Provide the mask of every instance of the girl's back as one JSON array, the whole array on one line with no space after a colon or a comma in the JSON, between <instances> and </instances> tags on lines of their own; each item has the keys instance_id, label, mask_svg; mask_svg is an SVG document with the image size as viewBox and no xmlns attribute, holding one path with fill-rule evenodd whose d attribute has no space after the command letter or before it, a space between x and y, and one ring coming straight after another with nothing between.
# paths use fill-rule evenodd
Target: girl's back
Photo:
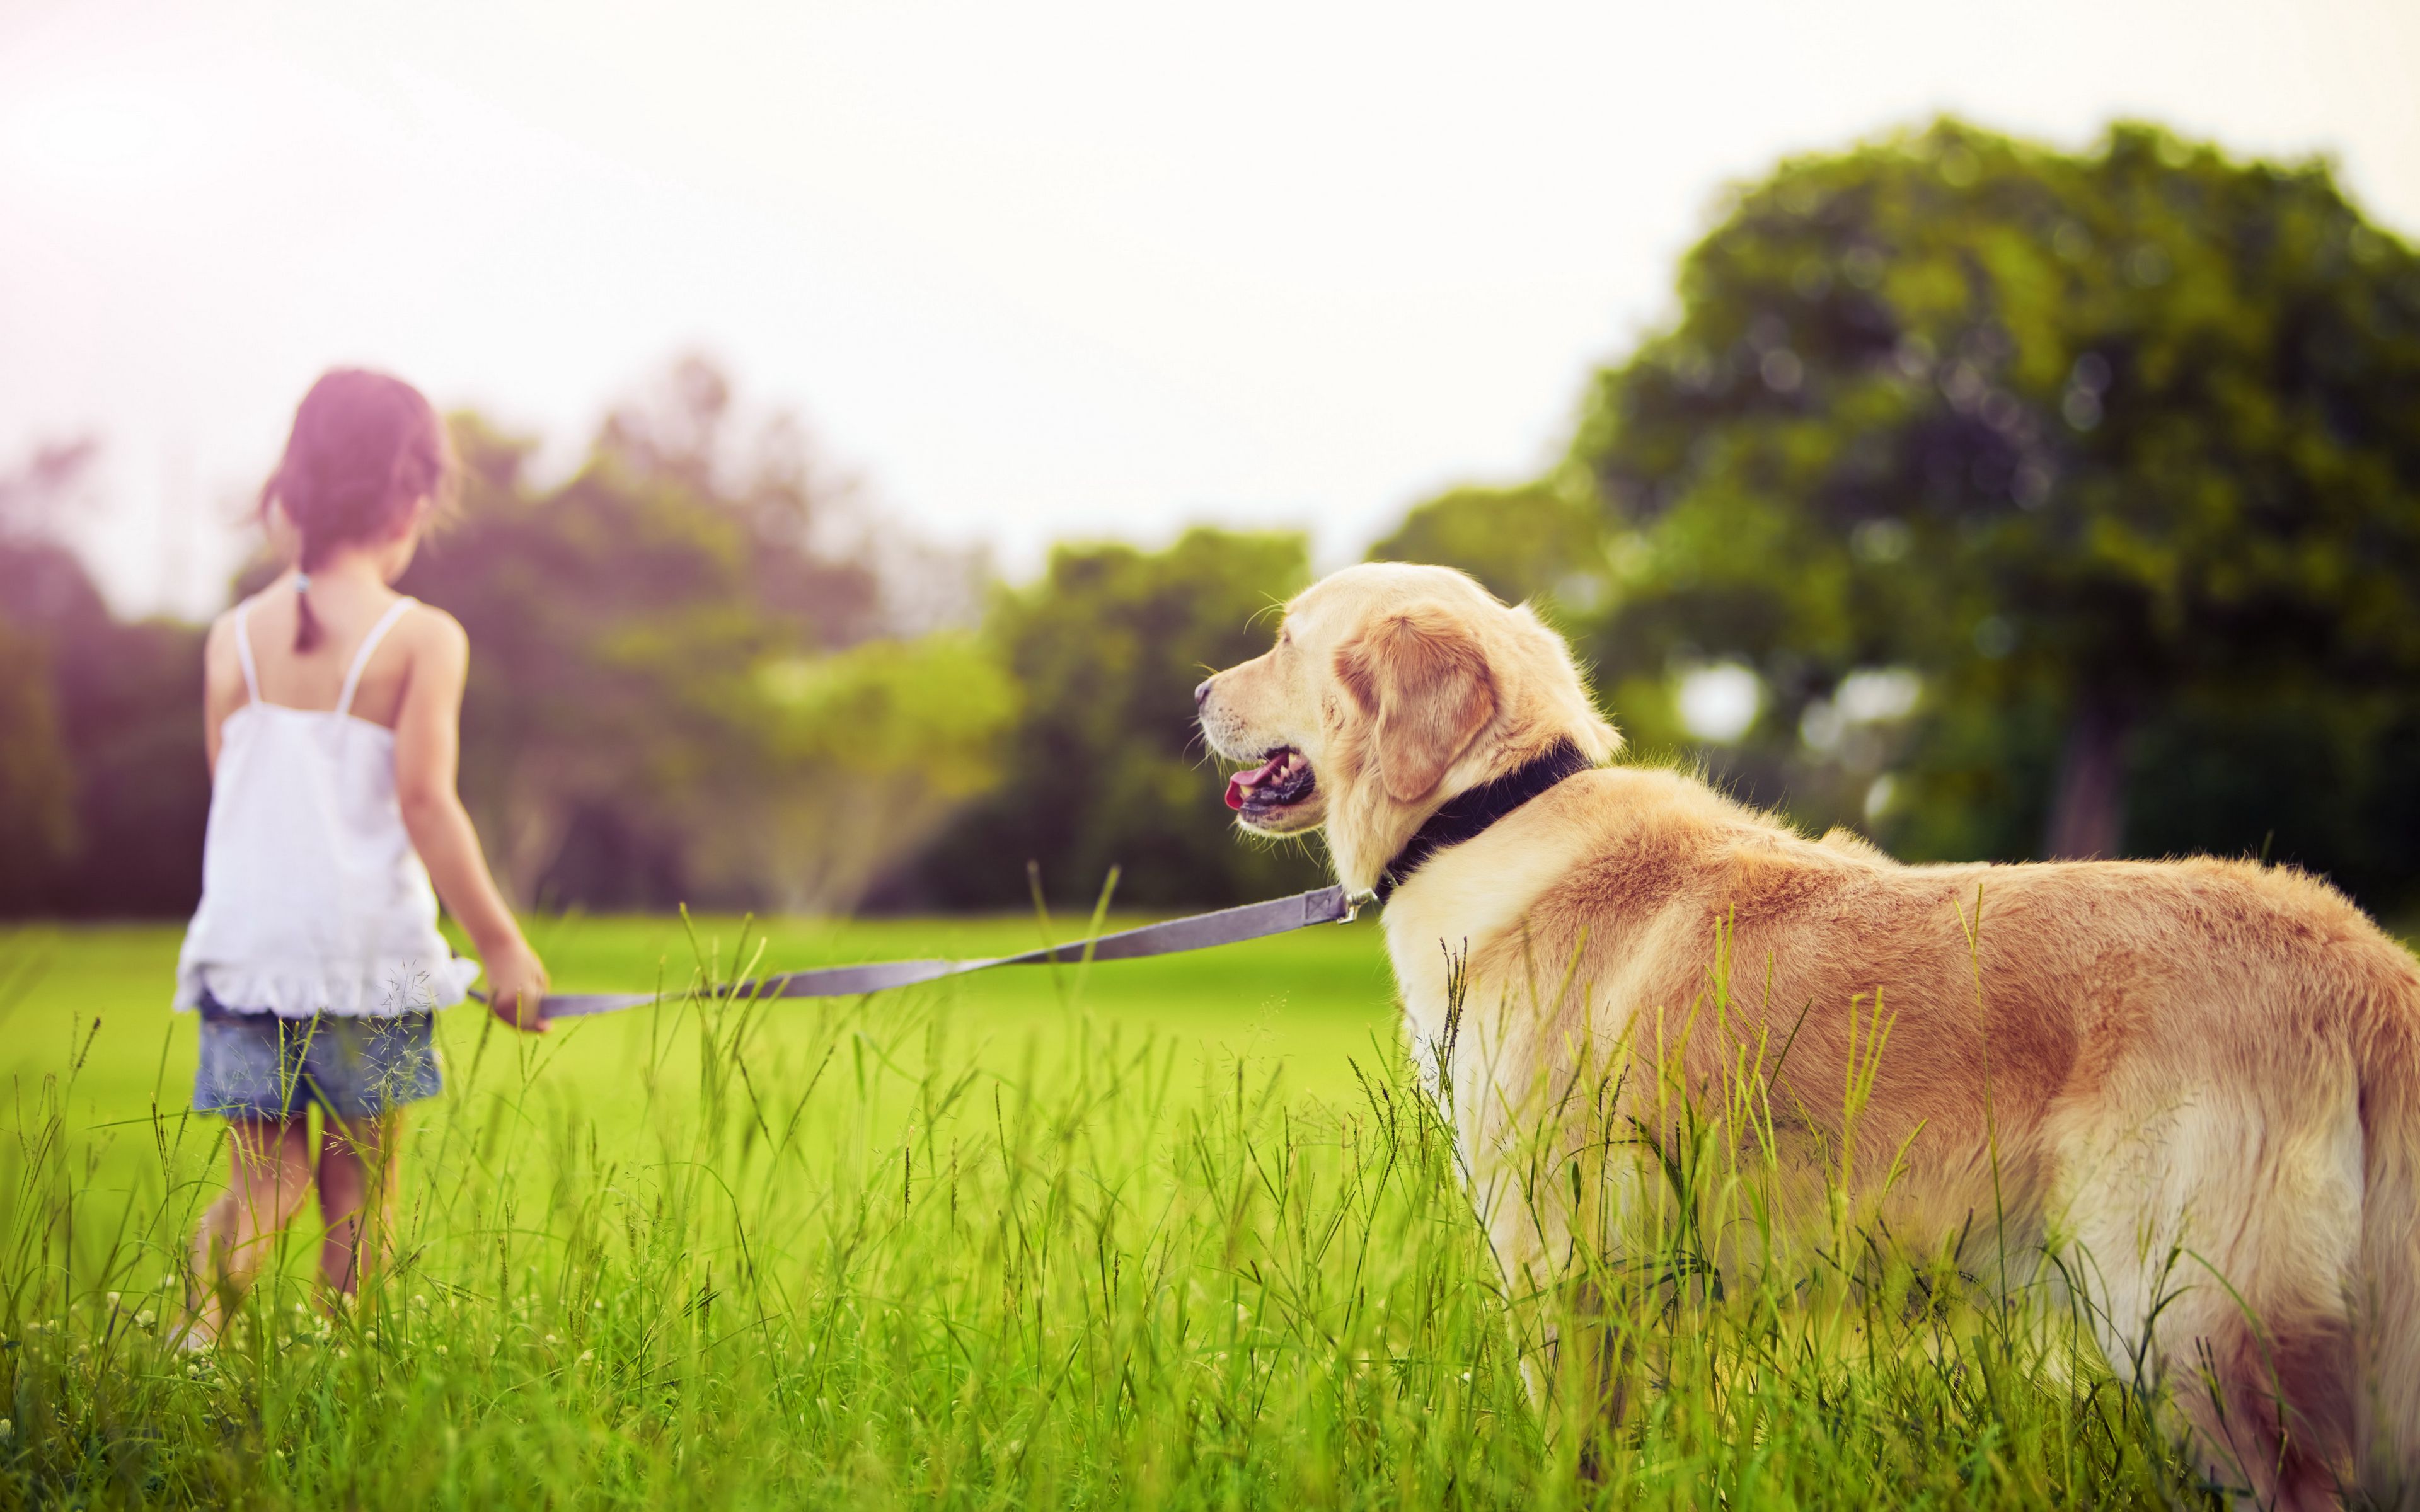
<instances>
[{"instance_id":1,"label":"girl's back","mask_svg":"<svg viewBox=\"0 0 2420 1512\"><path fill-rule=\"evenodd\" d=\"M294 650L300 602L296 594L267 589L251 598L246 622L264 703L310 711L334 711L357 652L380 618L404 596L389 591L376 595L350 592L350 583L322 582L312 593L313 612L322 630L317 644L306 651ZM363 667L350 709L351 716L392 731L398 721L418 619L438 612L424 608L403 617L383 636ZM214 626L206 650L206 695L216 722L247 700L231 611Z\"/></svg>"},{"instance_id":2,"label":"girl's back","mask_svg":"<svg viewBox=\"0 0 2420 1512\"><path fill-rule=\"evenodd\" d=\"M176 1006L256 1018L391 1017L459 1002L479 968L455 957L436 924L441 895L477 948L500 1010L522 1027L541 1027L544 972L494 886L455 788L468 640L453 618L397 594L390 585L411 563L423 531L450 501L459 473L441 418L416 389L383 374L342 369L322 376L300 405L285 454L263 489L261 518L294 566L214 625L206 649L205 740L214 777L202 899L181 954Z\"/></svg>"},{"instance_id":3,"label":"girl's back","mask_svg":"<svg viewBox=\"0 0 2420 1512\"><path fill-rule=\"evenodd\" d=\"M220 1005L287 1017L390 1015L459 1001L476 968L455 959L437 927L437 900L406 825L396 784L395 729L405 712L417 651L441 654L453 622L370 580L338 577L310 594L316 634L298 636L305 595L273 590L238 606L215 626L206 656L208 712L216 745L212 808L205 850L204 894L180 961L178 1007Z\"/></svg>"}]
</instances>

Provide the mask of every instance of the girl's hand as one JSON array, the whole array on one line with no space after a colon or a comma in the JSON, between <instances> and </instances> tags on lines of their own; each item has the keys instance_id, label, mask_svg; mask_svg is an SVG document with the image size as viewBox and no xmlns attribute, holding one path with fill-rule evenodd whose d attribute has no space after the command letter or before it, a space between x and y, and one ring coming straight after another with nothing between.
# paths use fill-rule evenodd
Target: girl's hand
<instances>
[{"instance_id":1,"label":"girl's hand","mask_svg":"<svg viewBox=\"0 0 2420 1512\"><path fill-rule=\"evenodd\" d=\"M549 1029L549 1021L542 1016L541 1007L550 986L549 977L540 960L524 941L518 940L500 949L483 953L482 963L487 977L490 1013L502 1021L524 1032L538 1033Z\"/></svg>"}]
</instances>

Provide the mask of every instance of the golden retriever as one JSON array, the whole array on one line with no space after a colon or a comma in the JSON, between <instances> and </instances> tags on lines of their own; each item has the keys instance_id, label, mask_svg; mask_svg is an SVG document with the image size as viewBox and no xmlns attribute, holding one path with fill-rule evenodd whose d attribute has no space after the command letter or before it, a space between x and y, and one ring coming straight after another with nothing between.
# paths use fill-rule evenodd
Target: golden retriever
<instances>
[{"instance_id":1,"label":"golden retriever","mask_svg":"<svg viewBox=\"0 0 2420 1512\"><path fill-rule=\"evenodd\" d=\"M1227 794L1249 830L1280 836L1322 828L1337 876L1351 891L1387 893L1383 925L1414 1048L1450 1112L1476 1204L1509 1280L1548 1286L1591 1218L1583 1201L1541 1203L1535 1149L1571 1146L1557 1131L1590 1046L1659 1044L1695 1086L1773 1061L1742 1046L1791 1044L1768 1088L1901 1241L1956 1254L1962 1234L2031 1244L2086 1305L2113 1369L2174 1390L2211 1474L2270 1505L2325 1506L2358 1489L2383 1504L2413 1505L2420 1488L2420 964L2335 890L2292 870L2222 859L1909 867L1846 835L1813 841L1676 771L1610 764L1621 740L1593 705L1564 643L1526 607L1508 608L1459 572L1374 563L1337 572L1292 601L1274 649L1198 688L1201 727L1218 756L1243 764ZM1724 952L1735 980L1710 1015L1709 973ZM1652 1078L1597 1083L1636 1103Z\"/></svg>"}]
</instances>

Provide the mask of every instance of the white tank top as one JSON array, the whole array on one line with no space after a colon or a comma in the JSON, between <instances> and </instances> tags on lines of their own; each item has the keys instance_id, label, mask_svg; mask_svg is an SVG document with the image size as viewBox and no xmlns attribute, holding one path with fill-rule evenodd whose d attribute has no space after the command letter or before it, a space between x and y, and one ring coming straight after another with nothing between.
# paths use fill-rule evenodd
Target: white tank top
<instances>
[{"instance_id":1,"label":"white tank top","mask_svg":"<svg viewBox=\"0 0 2420 1512\"><path fill-rule=\"evenodd\" d=\"M307 710L264 702L246 627L249 602L235 611L235 639L249 701L225 718L205 841L203 895L180 953L176 1009L195 1009L206 992L224 1008L291 1017L391 1015L458 1003L479 972L475 963L455 958L437 926L438 908L431 884L405 828L396 789L393 731L351 715L350 706L363 671L384 634L415 602L406 596L394 604L367 633L352 660L334 711Z\"/></svg>"}]
</instances>

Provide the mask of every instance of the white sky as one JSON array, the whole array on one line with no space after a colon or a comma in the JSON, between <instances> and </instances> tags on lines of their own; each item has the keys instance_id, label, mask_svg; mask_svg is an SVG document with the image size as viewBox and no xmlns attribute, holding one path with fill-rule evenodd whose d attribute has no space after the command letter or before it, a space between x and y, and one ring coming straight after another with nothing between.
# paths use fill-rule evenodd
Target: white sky
<instances>
[{"instance_id":1,"label":"white sky","mask_svg":"<svg viewBox=\"0 0 2420 1512\"><path fill-rule=\"evenodd\" d=\"M2409 235L2420 223L2420 11L2415 0L1482 6L818 4L229 1L208 6L0 0L0 468L43 440L93 431L109 449L85 541L121 608L212 609L242 536L228 519L272 459L302 388L332 363L372 363L573 451L604 408L690 347L720 354L752 401L792 405L886 506L949 539L990 538L1016 572L1062 534L1164 538L1193 519L1310 525L1326 560L1343 560L1441 485L1529 475L1560 449L1587 371L1669 313L1672 269L1726 181L1942 110L2074 147L2116 116L2147 116L2254 154L2331 153L2371 214Z\"/></svg>"}]
</instances>

